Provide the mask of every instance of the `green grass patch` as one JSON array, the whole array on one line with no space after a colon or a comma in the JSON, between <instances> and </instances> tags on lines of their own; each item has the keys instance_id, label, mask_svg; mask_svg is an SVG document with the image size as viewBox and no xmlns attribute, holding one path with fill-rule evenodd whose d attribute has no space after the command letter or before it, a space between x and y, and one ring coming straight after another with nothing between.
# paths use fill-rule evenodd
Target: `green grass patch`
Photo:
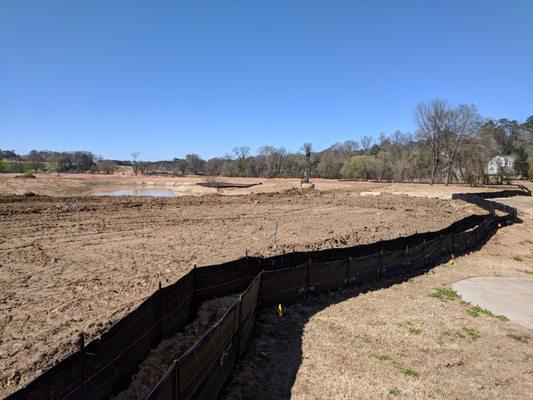
<instances>
[{"instance_id":1,"label":"green grass patch","mask_svg":"<svg viewBox=\"0 0 533 400\"><path fill-rule=\"evenodd\" d=\"M525 353L524 354L523 361L525 362L532 361L533 359L533 354Z\"/></svg>"},{"instance_id":2,"label":"green grass patch","mask_svg":"<svg viewBox=\"0 0 533 400\"><path fill-rule=\"evenodd\" d=\"M490 311L486 309L484 309L478 306L474 306L467 310L467 312L471 315L475 317L477 317L482 314L483 315L489 316L495 318L497 318L503 321L507 321L509 319L503 315L495 315Z\"/></svg>"},{"instance_id":3,"label":"green grass patch","mask_svg":"<svg viewBox=\"0 0 533 400\"><path fill-rule=\"evenodd\" d=\"M492 254L496 257L500 257L503 255L501 253L497 252L496 252Z\"/></svg>"},{"instance_id":4,"label":"green grass patch","mask_svg":"<svg viewBox=\"0 0 533 400\"><path fill-rule=\"evenodd\" d=\"M420 335L422 331L420 330L422 329L413 328L415 327L412 327L408 328L409 333L413 335L417 335L416 336Z\"/></svg>"},{"instance_id":5,"label":"green grass patch","mask_svg":"<svg viewBox=\"0 0 533 400\"><path fill-rule=\"evenodd\" d=\"M430 351L429 348L421 348L421 351L426 354L429 354Z\"/></svg>"},{"instance_id":6,"label":"green grass patch","mask_svg":"<svg viewBox=\"0 0 533 400\"><path fill-rule=\"evenodd\" d=\"M428 295L428 296L433 298L437 298L444 301L457 299L460 297L454 290L446 288L438 288L433 292Z\"/></svg>"},{"instance_id":7,"label":"green grass patch","mask_svg":"<svg viewBox=\"0 0 533 400\"><path fill-rule=\"evenodd\" d=\"M507 336L521 343L529 343L529 341L530 337L527 335L512 334L508 334Z\"/></svg>"},{"instance_id":8,"label":"green grass patch","mask_svg":"<svg viewBox=\"0 0 533 400\"><path fill-rule=\"evenodd\" d=\"M479 332L474 328L467 327L463 327L463 331L474 341L480 338Z\"/></svg>"},{"instance_id":9,"label":"green grass patch","mask_svg":"<svg viewBox=\"0 0 533 400\"><path fill-rule=\"evenodd\" d=\"M8 162L4 160L0 160L0 173L4 173L11 172L12 170L12 168L11 163Z\"/></svg>"},{"instance_id":10,"label":"green grass patch","mask_svg":"<svg viewBox=\"0 0 533 400\"><path fill-rule=\"evenodd\" d=\"M533 240L527 239L526 240L525 238L524 243L530 244L533 244Z\"/></svg>"},{"instance_id":11,"label":"green grass patch","mask_svg":"<svg viewBox=\"0 0 533 400\"><path fill-rule=\"evenodd\" d=\"M374 355L373 357L380 361L385 361L389 360L389 357L386 355Z\"/></svg>"},{"instance_id":12,"label":"green grass patch","mask_svg":"<svg viewBox=\"0 0 533 400\"><path fill-rule=\"evenodd\" d=\"M533 271L530 271L528 270L523 269L518 271L523 272L527 274L533 274Z\"/></svg>"},{"instance_id":13,"label":"green grass patch","mask_svg":"<svg viewBox=\"0 0 533 400\"><path fill-rule=\"evenodd\" d=\"M419 373L413 370L409 369L404 369L403 368L402 373L406 376L417 378L419 377Z\"/></svg>"},{"instance_id":14,"label":"green grass patch","mask_svg":"<svg viewBox=\"0 0 533 400\"><path fill-rule=\"evenodd\" d=\"M513 260L521 262L522 260L523 262L523 258L521 256L517 255L515 255L514 257L513 255Z\"/></svg>"},{"instance_id":15,"label":"green grass patch","mask_svg":"<svg viewBox=\"0 0 533 400\"><path fill-rule=\"evenodd\" d=\"M389 394L393 395L394 396L398 396L400 394L400 390L398 388L394 387L389 390Z\"/></svg>"}]
</instances>

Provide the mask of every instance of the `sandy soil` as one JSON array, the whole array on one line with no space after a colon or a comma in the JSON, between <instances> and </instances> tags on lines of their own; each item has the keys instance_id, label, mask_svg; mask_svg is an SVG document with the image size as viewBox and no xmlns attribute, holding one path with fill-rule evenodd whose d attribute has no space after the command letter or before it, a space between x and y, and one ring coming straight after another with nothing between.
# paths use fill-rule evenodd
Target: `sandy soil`
<instances>
[{"instance_id":1,"label":"sandy soil","mask_svg":"<svg viewBox=\"0 0 533 400\"><path fill-rule=\"evenodd\" d=\"M505 318L478 310L446 290L450 289L453 283L472 276L505 276L528 277L533 273L533 212L522 211L519 215L523 222L499 230L481 250L456 259L456 265L443 264L420 276L389 281L380 287L356 288L308 299L285 307L283 319L277 318L274 308L260 312L256 329L226 395L225 399L358 399L402 398L407 399L531 399L533 391L533 336L532 331ZM518 197L504 201L523 210L531 210L533 198Z\"/></svg>"},{"instance_id":2,"label":"sandy soil","mask_svg":"<svg viewBox=\"0 0 533 400\"><path fill-rule=\"evenodd\" d=\"M372 198L361 197L355 192L339 190L334 192L311 192L291 191L280 194L267 193L242 196L225 196L181 197L161 199L151 198L101 198L78 197L79 212L71 209L71 198L45 197L0 197L0 396L10 393L74 350L78 333L84 331L90 341L135 307L155 289L160 280L164 284L175 281L193 266L221 262L244 256L246 249L250 254L271 255L284 251L312 249L351 245L441 228L471 213L484 213L478 208L461 202L385 195ZM275 244L272 235L277 223L280 236Z\"/></svg>"}]
</instances>

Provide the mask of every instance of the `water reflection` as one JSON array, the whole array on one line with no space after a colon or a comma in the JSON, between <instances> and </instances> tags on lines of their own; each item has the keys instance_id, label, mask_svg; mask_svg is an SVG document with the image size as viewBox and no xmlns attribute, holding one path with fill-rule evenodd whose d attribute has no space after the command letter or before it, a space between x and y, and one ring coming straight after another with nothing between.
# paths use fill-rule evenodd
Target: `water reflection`
<instances>
[{"instance_id":1,"label":"water reflection","mask_svg":"<svg viewBox=\"0 0 533 400\"><path fill-rule=\"evenodd\" d=\"M170 190L160 189L119 189L121 190L107 191L96 191L92 192L92 196L140 196L163 197L171 197L179 195L175 192Z\"/></svg>"}]
</instances>

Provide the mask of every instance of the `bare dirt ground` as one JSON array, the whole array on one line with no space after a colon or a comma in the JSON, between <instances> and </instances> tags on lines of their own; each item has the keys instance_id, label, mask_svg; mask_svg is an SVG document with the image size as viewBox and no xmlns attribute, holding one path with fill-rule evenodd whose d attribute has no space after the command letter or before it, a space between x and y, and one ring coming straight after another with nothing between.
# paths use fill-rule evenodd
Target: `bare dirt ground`
<instances>
[{"instance_id":1,"label":"bare dirt ground","mask_svg":"<svg viewBox=\"0 0 533 400\"><path fill-rule=\"evenodd\" d=\"M135 307L155 289L160 280L164 284L173 282L195 265L217 263L242 257L247 249L250 254L271 255L286 251L327 248L333 246L346 246L430 230L438 230L467 215L485 211L462 202L385 195L371 198L359 197L357 188L367 190L377 184L358 184L351 181L352 190L270 193L235 196L188 196L172 198L110 197L78 197L79 212L71 209L71 197L0 196L0 396L6 395L29 381L74 350L77 336L83 330L91 340ZM37 194L36 185L43 185L43 192L60 193L61 182L44 184L40 175L25 187ZM280 236L275 244L272 235L277 223ZM71 181L65 183L66 191L71 191ZM339 184L325 182L324 186Z\"/></svg>"},{"instance_id":2,"label":"bare dirt ground","mask_svg":"<svg viewBox=\"0 0 533 400\"><path fill-rule=\"evenodd\" d=\"M22 174L0 174L0 195L16 194L21 195L30 192L41 195L56 196L88 196L98 192L108 192L124 189L162 189L171 191L178 196L187 195L199 196L209 194L238 195L257 193L267 193L280 192L300 187L300 179L288 179L240 178L218 177L219 181L235 183L257 184L250 188L243 188L215 189L200 186L196 183L206 182L207 177L197 176L174 177L170 176L143 176L130 173L117 173L109 175L89 174L64 174L40 173L34 175L37 179L28 179L20 178ZM426 184L417 184L362 182L322 179L313 178L313 182L316 190L345 190L361 192L371 192L399 194L407 194L412 196L450 198L452 193L463 192L494 191L496 187L486 188L481 187L475 188L463 185L436 185L432 187Z\"/></svg>"},{"instance_id":3,"label":"bare dirt ground","mask_svg":"<svg viewBox=\"0 0 533 400\"><path fill-rule=\"evenodd\" d=\"M503 276L532 277L533 270L533 198L517 197L505 200L506 204L517 207L522 223L502 228L480 250L455 259L456 263L443 264L420 276L389 281L380 287L357 288L309 299L284 307L284 317L278 318L273 310L265 310L259 315L255 332L226 394L225 399L382 399L386 398L423 399L533 399L533 331L500 316L492 314L465 302L450 289L453 283L469 277L482 276Z\"/></svg>"},{"instance_id":4,"label":"bare dirt ground","mask_svg":"<svg viewBox=\"0 0 533 400\"><path fill-rule=\"evenodd\" d=\"M58 174L41 173L33 175L38 179L28 179L20 178L20 174L0 174L0 195L16 194L20 195L30 192L41 195L58 196L89 196L96 192L107 192L123 189L163 189L170 190L178 196L189 195L199 196L209 194L238 195L257 193L265 193L280 192L300 187L300 179L231 178L227 177L220 177L215 179L225 182L251 184L257 185L249 188L239 188L219 189L203 187L196 183L205 183L208 178L200 176L175 177L169 176L148 176L134 175L130 173L118 173L109 175L87 174ZM388 186L388 183L357 182L321 179L312 179L316 189L321 190L373 190Z\"/></svg>"}]
</instances>

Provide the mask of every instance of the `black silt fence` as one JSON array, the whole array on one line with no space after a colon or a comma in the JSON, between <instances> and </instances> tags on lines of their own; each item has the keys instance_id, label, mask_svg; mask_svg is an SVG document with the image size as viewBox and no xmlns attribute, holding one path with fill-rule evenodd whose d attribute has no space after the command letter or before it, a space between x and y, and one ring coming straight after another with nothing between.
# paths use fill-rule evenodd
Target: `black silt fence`
<instances>
[{"instance_id":1,"label":"black silt fence","mask_svg":"<svg viewBox=\"0 0 533 400\"><path fill-rule=\"evenodd\" d=\"M202 399L213 399L218 397L225 384L232 375L236 362L251 334L254 325L262 274L260 273L240 296L231 305L220 320L207 332L185 353L178 360L173 363L147 398L149 400Z\"/></svg>"},{"instance_id":2,"label":"black silt fence","mask_svg":"<svg viewBox=\"0 0 533 400\"><path fill-rule=\"evenodd\" d=\"M215 398L231 374L237 356L243 349L252 331L258 301L272 303L292 301L306 293L332 290L351 284L360 284L424 268L442 258L465 253L483 242L501 226L517 221L516 209L486 199L532 194L525 190L508 190L494 193L456 194L453 198L470 202L490 211L490 215L471 215L439 231L415 234L411 236L351 247L308 252L299 252L266 258L248 257L218 265L196 268L172 285L161 288L99 338L60 362L27 385L6 398L10 400L26 399L95 400L107 398L125 388L141 362L157 343L181 330L192 317L197 304L208 299L241 292L241 296L216 325L177 362L173 364L151 394L149 399L206 398ZM497 217L496 211L506 214Z\"/></svg>"},{"instance_id":3,"label":"black silt fence","mask_svg":"<svg viewBox=\"0 0 533 400\"><path fill-rule=\"evenodd\" d=\"M64 400L97 399L105 399L127 387L140 362L145 358L153 347L163 339L172 335L183 328L193 315L194 301L194 272L191 271L175 283L167 287L157 290L133 311L122 319L100 337L87 345L80 346L79 350L47 371L35 380L6 398L10 400L20 399L31 400L59 399Z\"/></svg>"}]
</instances>

